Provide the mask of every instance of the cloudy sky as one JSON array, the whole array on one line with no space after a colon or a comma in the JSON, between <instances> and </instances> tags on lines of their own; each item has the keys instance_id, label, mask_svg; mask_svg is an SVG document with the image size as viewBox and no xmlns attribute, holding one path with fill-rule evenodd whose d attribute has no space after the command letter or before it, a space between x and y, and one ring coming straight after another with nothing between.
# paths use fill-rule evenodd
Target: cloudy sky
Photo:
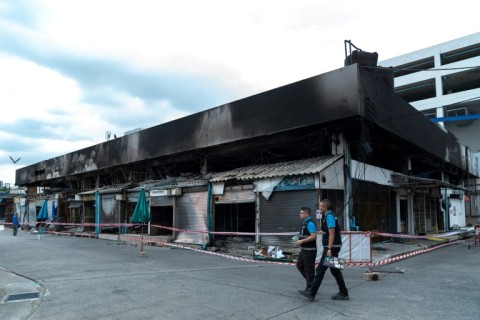
<instances>
[{"instance_id":1,"label":"cloudy sky","mask_svg":"<svg viewBox=\"0 0 480 320\"><path fill-rule=\"evenodd\" d=\"M345 56L344 40L350 40L363 50L379 52L379 61L478 32L478 12L472 8L474 1L458 0L443 6L430 1L406 0L399 2L376 0L355 1L321 0L316 1L296 0L169 0L0 0L0 181L14 185L16 169L105 141L107 130L118 136L137 128L146 128L342 67ZM21 158L15 165L9 158Z\"/></svg>"}]
</instances>

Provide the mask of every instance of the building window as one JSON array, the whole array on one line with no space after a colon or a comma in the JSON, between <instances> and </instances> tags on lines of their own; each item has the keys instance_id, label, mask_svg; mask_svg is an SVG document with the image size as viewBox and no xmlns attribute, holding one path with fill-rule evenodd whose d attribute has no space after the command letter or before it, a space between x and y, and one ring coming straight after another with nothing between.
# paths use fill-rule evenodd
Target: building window
<instances>
[{"instance_id":1,"label":"building window","mask_svg":"<svg viewBox=\"0 0 480 320\"><path fill-rule=\"evenodd\" d=\"M476 68L443 76L442 79L442 87L444 95L475 89L480 88L480 67Z\"/></svg>"},{"instance_id":2,"label":"building window","mask_svg":"<svg viewBox=\"0 0 480 320\"><path fill-rule=\"evenodd\" d=\"M441 61L441 65L443 65L460 61L475 57L480 56L480 43L454 50L447 52L444 53L440 55Z\"/></svg>"},{"instance_id":3,"label":"building window","mask_svg":"<svg viewBox=\"0 0 480 320\"><path fill-rule=\"evenodd\" d=\"M430 98L434 98L436 96L435 83L435 79L430 79L422 81L413 83L401 86L395 88L395 92L408 102L412 102Z\"/></svg>"},{"instance_id":4,"label":"building window","mask_svg":"<svg viewBox=\"0 0 480 320\"><path fill-rule=\"evenodd\" d=\"M427 70L433 68L434 68L434 59L433 57L429 57L424 59L411 62L393 67L394 77L398 77L418 72Z\"/></svg>"},{"instance_id":5,"label":"building window","mask_svg":"<svg viewBox=\"0 0 480 320\"><path fill-rule=\"evenodd\" d=\"M462 107L457 105L453 107L445 107L445 115L448 117L454 117L465 116L470 114L468 109L466 107Z\"/></svg>"},{"instance_id":6,"label":"building window","mask_svg":"<svg viewBox=\"0 0 480 320\"><path fill-rule=\"evenodd\" d=\"M479 113L480 107L480 100L471 100L460 103L457 103L444 107L445 117L449 118L448 121L458 127L466 127L472 125L476 121L475 116L468 117L471 115L475 115Z\"/></svg>"}]
</instances>

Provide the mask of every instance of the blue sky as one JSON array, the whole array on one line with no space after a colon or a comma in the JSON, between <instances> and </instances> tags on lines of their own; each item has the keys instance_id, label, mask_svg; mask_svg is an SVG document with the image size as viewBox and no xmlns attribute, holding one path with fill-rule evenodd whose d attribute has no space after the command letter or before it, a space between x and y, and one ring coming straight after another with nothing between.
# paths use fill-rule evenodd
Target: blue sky
<instances>
[{"instance_id":1,"label":"blue sky","mask_svg":"<svg viewBox=\"0 0 480 320\"><path fill-rule=\"evenodd\" d=\"M364 51L378 51L380 60L389 58L478 32L477 14L471 1L461 0L447 6L433 7L436 3L407 0L397 3L376 0L366 1L307 1L267 0L263 1L191 0L166 1L160 0L0 0L0 180L14 185L16 169L105 141L106 130L121 136L127 131L138 128L146 128L342 67L345 56L344 40L349 39ZM20 160L14 165L8 156Z\"/></svg>"}]
</instances>

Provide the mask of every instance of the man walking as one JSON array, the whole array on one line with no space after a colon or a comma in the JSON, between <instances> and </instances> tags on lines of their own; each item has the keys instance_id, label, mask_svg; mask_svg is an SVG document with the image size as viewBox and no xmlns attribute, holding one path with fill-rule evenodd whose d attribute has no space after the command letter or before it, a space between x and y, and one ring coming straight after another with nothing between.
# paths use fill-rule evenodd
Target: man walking
<instances>
[{"instance_id":1,"label":"man walking","mask_svg":"<svg viewBox=\"0 0 480 320\"><path fill-rule=\"evenodd\" d=\"M322 214L321 225L321 229L323 233L322 237L323 251L320 261L316 269L315 275L310 292L301 293L313 302L324 277L326 270L329 268L323 265L326 256L338 257L342 244L340 229L338 222L332 211L332 204L330 200L325 199L320 202L319 208ZM334 268L330 268L331 273L335 278L339 289L338 293L331 297L334 300L349 300L348 290L346 287L341 270Z\"/></svg>"},{"instance_id":2,"label":"man walking","mask_svg":"<svg viewBox=\"0 0 480 320\"><path fill-rule=\"evenodd\" d=\"M14 236L18 235L17 234L17 230L19 225L18 217L18 214L16 213L14 213L12 219L13 235Z\"/></svg>"},{"instance_id":3,"label":"man walking","mask_svg":"<svg viewBox=\"0 0 480 320\"><path fill-rule=\"evenodd\" d=\"M303 222L301 227L299 240L296 241L296 245L302 247L298 257L296 266L299 271L306 280L306 288L299 291L303 294L307 293L310 294L310 290L315 273L315 261L317 253L316 241L317 233L316 225L310 216L311 209L308 207L302 207L300 211L300 218Z\"/></svg>"}]
</instances>

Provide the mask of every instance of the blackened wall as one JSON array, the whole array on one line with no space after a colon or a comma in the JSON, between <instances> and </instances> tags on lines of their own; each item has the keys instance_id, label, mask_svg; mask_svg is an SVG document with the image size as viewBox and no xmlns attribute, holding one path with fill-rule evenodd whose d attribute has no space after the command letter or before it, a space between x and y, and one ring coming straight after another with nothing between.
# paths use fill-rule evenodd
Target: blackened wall
<instances>
[{"instance_id":1,"label":"blackened wall","mask_svg":"<svg viewBox=\"0 0 480 320\"><path fill-rule=\"evenodd\" d=\"M234 142L324 123L359 115L357 68L350 66L262 93L150 128L87 148L51 159L17 170L16 175L16 185L22 185L31 183L140 161Z\"/></svg>"},{"instance_id":2,"label":"blackened wall","mask_svg":"<svg viewBox=\"0 0 480 320\"><path fill-rule=\"evenodd\" d=\"M398 96L370 72L355 64L343 68L297 82L150 128L138 132L19 169L16 173L16 185L26 185L47 180L129 164L142 161L191 152L197 150L217 147L286 132L295 132L305 128L325 126L325 128L340 127L354 118L364 118L396 136L444 161L448 161L461 168L460 146L453 136L444 132Z\"/></svg>"},{"instance_id":3,"label":"blackened wall","mask_svg":"<svg viewBox=\"0 0 480 320\"><path fill-rule=\"evenodd\" d=\"M358 78L364 83L359 85L364 89L363 91L365 102L365 118L382 128L407 142L432 155L459 168L465 168L462 159L461 148L457 138L452 134L446 132L437 125L432 123L431 121L399 96L395 94L382 82L373 76L368 75L369 71L362 69L358 69L362 75Z\"/></svg>"}]
</instances>

